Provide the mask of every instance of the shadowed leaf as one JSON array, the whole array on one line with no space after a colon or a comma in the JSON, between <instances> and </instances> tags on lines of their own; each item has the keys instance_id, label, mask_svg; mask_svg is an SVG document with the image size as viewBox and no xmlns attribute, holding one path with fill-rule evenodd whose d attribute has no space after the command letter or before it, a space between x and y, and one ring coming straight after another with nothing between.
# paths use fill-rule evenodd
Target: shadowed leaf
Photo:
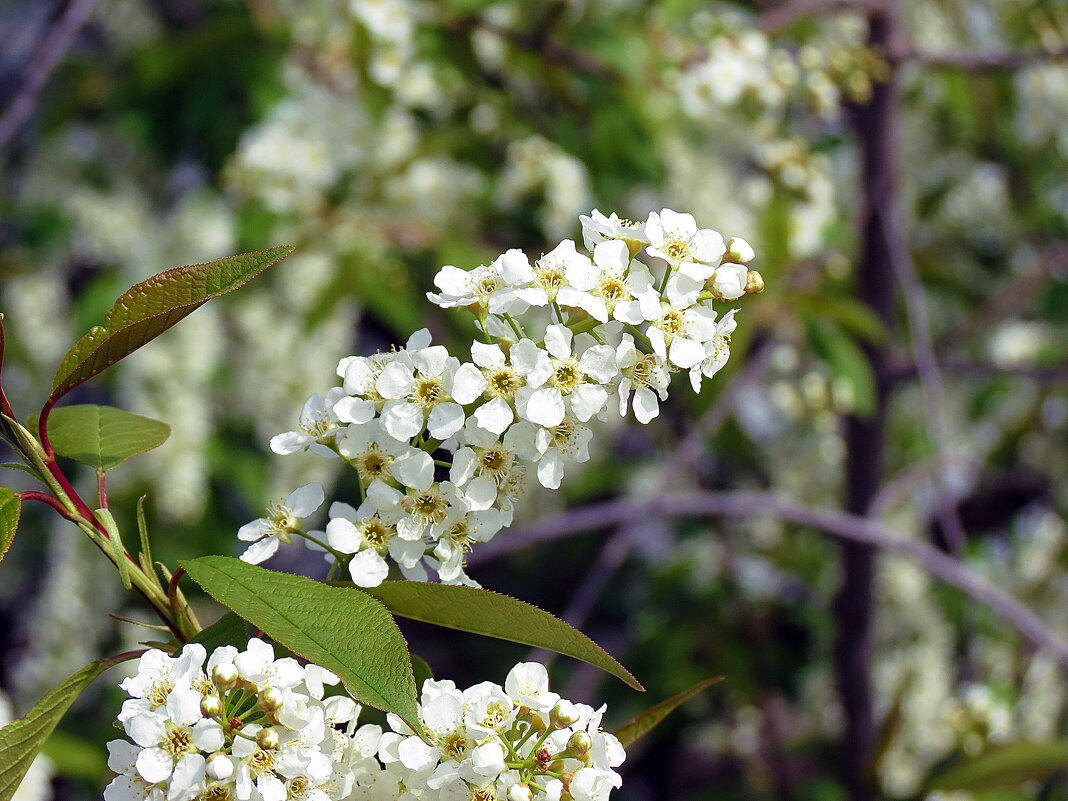
<instances>
[{"instance_id":1,"label":"shadowed leaf","mask_svg":"<svg viewBox=\"0 0 1068 801\"><path fill-rule=\"evenodd\" d=\"M983 753L964 762L940 771L930 781L928 787L932 790L955 791L983 790L992 787L1004 787L1015 786L1027 781L1042 778L1068 765L1068 741L1061 740L1041 743L1022 741L1006 743L991 747Z\"/></svg>"},{"instance_id":2,"label":"shadowed leaf","mask_svg":"<svg viewBox=\"0 0 1068 801\"><path fill-rule=\"evenodd\" d=\"M21 511L21 500L13 491L7 488L0 488L0 561L10 546L17 530Z\"/></svg>"},{"instance_id":3,"label":"shadowed leaf","mask_svg":"<svg viewBox=\"0 0 1068 801\"><path fill-rule=\"evenodd\" d=\"M0 801L10 801L33 761L60 720L77 697L106 667L100 662L94 662L78 671L48 693L24 718L14 721L0 729Z\"/></svg>"},{"instance_id":4,"label":"shadowed leaf","mask_svg":"<svg viewBox=\"0 0 1068 801\"><path fill-rule=\"evenodd\" d=\"M146 452L162 445L170 436L170 428L167 424L113 407L87 404L61 407L53 410L48 419L48 436L53 449L58 454L94 468L107 471L117 466L130 457ZM38 415L34 414L27 421L27 429L37 431Z\"/></svg>"},{"instance_id":5,"label":"shadowed leaf","mask_svg":"<svg viewBox=\"0 0 1068 801\"><path fill-rule=\"evenodd\" d=\"M627 748L654 728L672 712L681 705L709 687L723 680L721 676L707 679L672 697L651 707L619 728L614 733L624 747Z\"/></svg>"}]
</instances>

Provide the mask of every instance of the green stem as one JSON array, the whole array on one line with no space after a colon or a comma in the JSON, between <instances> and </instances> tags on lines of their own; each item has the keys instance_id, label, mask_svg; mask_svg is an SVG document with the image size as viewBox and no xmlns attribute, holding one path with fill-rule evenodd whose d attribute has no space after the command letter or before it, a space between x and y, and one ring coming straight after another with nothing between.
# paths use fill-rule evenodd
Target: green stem
<instances>
[{"instance_id":1,"label":"green stem","mask_svg":"<svg viewBox=\"0 0 1068 801\"><path fill-rule=\"evenodd\" d=\"M649 351L653 350L651 344L647 337L635 326L629 323L625 323L626 327L630 330L639 341L644 344Z\"/></svg>"},{"instance_id":2,"label":"green stem","mask_svg":"<svg viewBox=\"0 0 1068 801\"><path fill-rule=\"evenodd\" d=\"M517 337L517 341L524 338L523 334L517 324L509 313L503 313L503 318L508 324L516 335Z\"/></svg>"}]
</instances>

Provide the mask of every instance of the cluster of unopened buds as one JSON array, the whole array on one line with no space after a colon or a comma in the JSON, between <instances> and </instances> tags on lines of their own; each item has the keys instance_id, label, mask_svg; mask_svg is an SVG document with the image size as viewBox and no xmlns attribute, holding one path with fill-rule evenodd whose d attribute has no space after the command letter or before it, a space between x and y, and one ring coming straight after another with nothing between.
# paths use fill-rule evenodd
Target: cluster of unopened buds
<instances>
[{"instance_id":1,"label":"cluster of unopened buds","mask_svg":"<svg viewBox=\"0 0 1068 801\"><path fill-rule=\"evenodd\" d=\"M481 339L471 345L471 361L461 362L423 330L413 334L402 350L342 358L337 371L344 384L306 401L297 430L274 436L270 447L281 455L307 450L348 462L358 473L362 504L332 503L325 532L305 531L301 523L325 498L318 484L304 487L239 531L238 538L251 543L242 558L256 564L297 534L327 553L332 576L344 568L358 586L376 586L388 576L390 558L408 579L423 580L429 566L444 583L473 583L464 572L465 555L475 543L487 541L510 521L531 469L545 488L558 488L568 463L588 461L592 421L632 410L640 424L652 420L667 397L670 373L686 370L695 391L727 363L735 309L720 314L712 305L762 291L762 277L745 266L755 255L746 241L699 228L692 216L665 209L638 223L595 212L580 218L586 254L568 239L532 263L520 250L509 250L490 264L467 271L449 265L438 271L430 300L443 308L464 308L473 313Z\"/></svg>"},{"instance_id":2,"label":"cluster of unopened buds","mask_svg":"<svg viewBox=\"0 0 1068 801\"><path fill-rule=\"evenodd\" d=\"M442 799L532 801L603 801L621 780L613 770L625 757L617 738L600 730L601 710L569 702L549 691L546 669L538 663L520 663L511 670L503 687L487 682L459 691L452 681L425 681L418 715L428 739L419 738L399 717L388 715L389 731L375 724L358 724L360 706L344 693L324 697L325 686L338 684L338 678L322 668L287 657L276 659L271 645L252 638L243 652L231 646L219 647L209 658L200 644L187 644L176 658L154 649L142 655L136 675L121 684L129 696L118 718L130 740L109 742L109 767L118 774L105 790L105 801L329 801Z\"/></svg>"}]
</instances>

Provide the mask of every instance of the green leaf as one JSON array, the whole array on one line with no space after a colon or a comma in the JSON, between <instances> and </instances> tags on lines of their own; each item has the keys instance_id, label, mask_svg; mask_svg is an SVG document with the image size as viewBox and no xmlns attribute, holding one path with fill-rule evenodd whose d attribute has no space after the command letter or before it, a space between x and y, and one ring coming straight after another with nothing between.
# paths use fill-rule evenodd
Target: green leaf
<instances>
[{"instance_id":1,"label":"green leaf","mask_svg":"<svg viewBox=\"0 0 1068 801\"><path fill-rule=\"evenodd\" d=\"M241 287L261 272L289 255L294 248L286 245L267 250L228 257L213 262L176 268L158 274L134 286L121 296L105 316L104 325L94 327L73 346L64 358L54 379L51 400L57 399L79 384L98 374L175 325L206 302Z\"/></svg>"},{"instance_id":2,"label":"green leaf","mask_svg":"<svg viewBox=\"0 0 1068 801\"><path fill-rule=\"evenodd\" d=\"M884 343L888 336L886 326L870 307L855 298L825 293L818 298L814 298L806 305L808 310L833 320L839 326L851 335L874 344Z\"/></svg>"},{"instance_id":3,"label":"green leaf","mask_svg":"<svg viewBox=\"0 0 1068 801\"><path fill-rule=\"evenodd\" d=\"M63 777L83 779L102 785L110 778L107 763L108 753L98 743L94 743L63 731L55 731L43 746L42 752L53 764L57 773Z\"/></svg>"},{"instance_id":4,"label":"green leaf","mask_svg":"<svg viewBox=\"0 0 1068 801\"><path fill-rule=\"evenodd\" d=\"M10 801L34 759L60 720L77 697L106 668L102 662L93 662L71 676L51 691L23 718L15 721L0 729L0 801Z\"/></svg>"},{"instance_id":5,"label":"green leaf","mask_svg":"<svg viewBox=\"0 0 1068 801\"><path fill-rule=\"evenodd\" d=\"M35 471L26 465L15 462L5 462L0 464L0 468L3 468L15 470L23 472L36 478L38 477Z\"/></svg>"},{"instance_id":6,"label":"green leaf","mask_svg":"<svg viewBox=\"0 0 1068 801\"><path fill-rule=\"evenodd\" d=\"M170 435L170 428L167 424L113 407L86 404L60 407L52 410L48 419L48 437L55 453L99 470L111 470L129 458L162 445ZM33 414L27 419L27 427L32 431L37 431L39 415Z\"/></svg>"},{"instance_id":7,"label":"green leaf","mask_svg":"<svg viewBox=\"0 0 1068 801\"><path fill-rule=\"evenodd\" d=\"M310 579L271 571L228 557L213 556L182 563L191 578L218 601L298 655L337 674L354 697L367 705L399 715L417 732L422 732L417 716L417 694L407 646L394 620L380 603L357 589L328 586Z\"/></svg>"},{"instance_id":8,"label":"green leaf","mask_svg":"<svg viewBox=\"0 0 1068 801\"><path fill-rule=\"evenodd\" d=\"M649 732L678 707L709 687L722 681L722 677L716 677L707 679L676 695L651 707L613 732L622 745L626 748Z\"/></svg>"},{"instance_id":9,"label":"green leaf","mask_svg":"<svg viewBox=\"0 0 1068 801\"><path fill-rule=\"evenodd\" d=\"M21 499L10 489L0 487L0 560L2 560L13 540L18 526L21 510Z\"/></svg>"},{"instance_id":10,"label":"green leaf","mask_svg":"<svg viewBox=\"0 0 1068 801\"><path fill-rule=\"evenodd\" d=\"M190 641L202 644L210 655L215 649L228 645L234 646L244 650L251 636L251 632L246 622L232 611L221 617L217 622L209 626L193 637Z\"/></svg>"},{"instance_id":11,"label":"green leaf","mask_svg":"<svg viewBox=\"0 0 1068 801\"><path fill-rule=\"evenodd\" d=\"M421 689L425 680L434 678L433 671L427 662L422 658L414 654L410 654L410 658L412 664L415 682L417 689Z\"/></svg>"},{"instance_id":12,"label":"green leaf","mask_svg":"<svg viewBox=\"0 0 1068 801\"><path fill-rule=\"evenodd\" d=\"M990 747L980 755L936 773L927 786L932 790L981 790L992 787L1004 787L1015 786L1034 779L1040 779L1068 765L1068 741L1062 740L1040 743L1021 741L1006 743Z\"/></svg>"},{"instance_id":13,"label":"green leaf","mask_svg":"<svg viewBox=\"0 0 1068 801\"><path fill-rule=\"evenodd\" d=\"M623 666L588 637L558 618L532 605L489 590L465 586L403 581L390 581L373 588L362 588L364 592L378 599L392 614L436 625L546 649L587 662L619 678L633 688L642 691L643 687Z\"/></svg>"}]
</instances>

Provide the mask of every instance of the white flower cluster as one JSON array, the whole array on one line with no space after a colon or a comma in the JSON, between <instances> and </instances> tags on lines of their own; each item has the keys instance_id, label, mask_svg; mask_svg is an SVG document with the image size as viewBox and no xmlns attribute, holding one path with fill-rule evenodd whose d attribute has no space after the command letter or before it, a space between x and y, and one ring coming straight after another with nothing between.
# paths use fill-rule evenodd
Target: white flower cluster
<instances>
[{"instance_id":1,"label":"white flower cluster","mask_svg":"<svg viewBox=\"0 0 1068 801\"><path fill-rule=\"evenodd\" d=\"M560 801L563 797L581 801L606 801L612 789L620 787L622 778L612 770L624 762L624 748L614 736L599 729L603 710L569 702L549 690L547 670L539 663L519 663L509 672L504 687L486 681L460 691L452 681L425 680L419 710L419 720L428 735L429 743L416 736L406 724L394 715L387 717L393 731L382 734L377 753L386 770L399 777L407 794L400 798L439 799L443 801L532 801Z\"/></svg>"},{"instance_id":2,"label":"white flower cluster","mask_svg":"<svg viewBox=\"0 0 1068 801\"><path fill-rule=\"evenodd\" d=\"M762 278L744 265L755 256L747 243L698 226L692 216L665 209L639 224L597 212L581 218L586 254L568 239L532 263L520 250L509 250L491 263L469 271L446 265L434 279L439 291L427 296L442 308L466 308L475 315L483 340L471 344L471 362L461 362L423 330L415 333L401 350L342 359L337 371L344 385L307 400L297 429L272 438L271 448L280 455L306 450L342 458L358 472L363 498L359 508L335 502L325 532L304 533L296 519L310 513L323 499L320 491L314 506L302 498L275 508L271 516L241 528L241 539L254 541L242 559L261 562L294 532L303 535L362 586L376 586L387 577L389 556L409 579L423 580L428 566L446 583L472 583L464 572L464 556L474 543L487 541L509 522L531 469L545 488L559 488L567 464L588 461L592 419L632 410L641 424L656 418L672 372L687 371L695 392L727 362L735 310L719 315L712 304L762 290Z\"/></svg>"},{"instance_id":3,"label":"white flower cluster","mask_svg":"<svg viewBox=\"0 0 1068 801\"><path fill-rule=\"evenodd\" d=\"M388 715L391 732L372 724L358 725L359 705L346 695L324 696L324 685L338 684L338 677L318 666L276 657L270 645L254 637L243 652L232 646L219 647L208 659L203 645L187 644L176 658L154 649L142 655L136 674L120 685L130 696L117 717L130 739L109 742L109 767L118 774L104 791L105 801L390 801L494 799L559 801L567 793L576 801L603 801L622 780L613 770L625 757L617 738L600 730L601 710L569 702L549 691L547 671L538 663L521 663L511 670L503 688L487 681L460 692L452 681L425 681L418 715L430 741L422 741L399 717Z\"/></svg>"}]
</instances>

